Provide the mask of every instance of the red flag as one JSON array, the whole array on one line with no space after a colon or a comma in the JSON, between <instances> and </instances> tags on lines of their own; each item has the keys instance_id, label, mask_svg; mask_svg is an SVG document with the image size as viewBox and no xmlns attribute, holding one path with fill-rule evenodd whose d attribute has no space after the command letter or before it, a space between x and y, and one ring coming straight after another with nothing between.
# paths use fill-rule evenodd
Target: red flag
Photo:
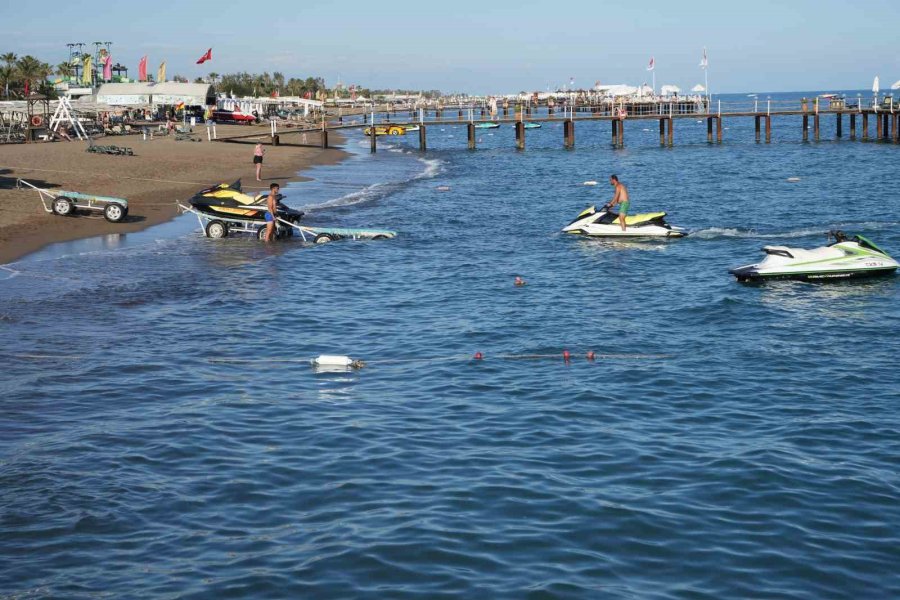
<instances>
[{"instance_id":1,"label":"red flag","mask_svg":"<svg viewBox=\"0 0 900 600\"><path fill-rule=\"evenodd\" d=\"M145 56L139 60L139 69L138 81L147 81L147 56Z\"/></svg>"},{"instance_id":2,"label":"red flag","mask_svg":"<svg viewBox=\"0 0 900 600\"><path fill-rule=\"evenodd\" d=\"M30 81L26 79L24 82L24 93L27 97L30 93Z\"/></svg>"},{"instance_id":3,"label":"red flag","mask_svg":"<svg viewBox=\"0 0 900 600\"><path fill-rule=\"evenodd\" d=\"M211 52L211 48L209 48L205 54L199 59L196 62L196 64L202 64L207 61L211 60L212 56Z\"/></svg>"}]
</instances>

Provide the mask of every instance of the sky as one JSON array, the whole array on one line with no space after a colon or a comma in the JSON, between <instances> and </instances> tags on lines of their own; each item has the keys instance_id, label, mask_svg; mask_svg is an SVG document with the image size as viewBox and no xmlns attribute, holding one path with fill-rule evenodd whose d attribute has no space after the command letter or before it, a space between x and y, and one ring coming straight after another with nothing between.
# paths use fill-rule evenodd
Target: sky
<instances>
[{"instance_id":1,"label":"sky","mask_svg":"<svg viewBox=\"0 0 900 600\"><path fill-rule=\"evenodd\" d=\"M308 2L269 0L259 3L199 0L160 4L122 0L106 10L72 1L42 0L40 10L22 10L20 1L0 0L0 53L31 54L54 65L68 58L67 42L111 41L113 61L125 64L135 76L140 56L148 55L150 73L165 59L169 78L177 74L193 79L211 73L280 71L289 77L322 76L330 87L339 81L379 89L428 89L475 94L508 93L562 88L574 77L576 87L589 87L596 83L651 83L651 74L645 69L652 55L656 61L656 85L673 84L687 90L704 80L699 64L704 47L708 48L710 89L714 93L765 92L871 88L873 77L879 74L883 88L900 79L900 39L896 34L900 16L900 0L870 0L858 5L847 0L661 1L620 2L552 1L429 2L402 0L379 2L353 0ZM194 62L211 46L214 60L201 66Z\"/></svg>"}]
</instances>

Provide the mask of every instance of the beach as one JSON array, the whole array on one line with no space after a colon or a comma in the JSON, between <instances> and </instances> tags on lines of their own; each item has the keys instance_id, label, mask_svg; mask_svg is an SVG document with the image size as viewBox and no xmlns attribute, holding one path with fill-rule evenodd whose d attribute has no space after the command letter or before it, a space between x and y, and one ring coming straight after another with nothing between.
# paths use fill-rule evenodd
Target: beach
<instances>
[{"instance_id":1,"label":"beach","mask_svg":"<svg viewBox=\"0 0 900 600\"><path fill-rule=\"evenodd\" d=\"M300 172L312 166L338 162L346 155L341 150L281 145L266 147L261 183L256 181L252 158L254 147L252 139L237 143L208 142L205 127L195 127L193 138L201 141L175 141L174 136L157 136L145 142L140 135L104 137L94 143L132 148L135 156L119 156L88 153L84 141L0 145L0 264L9 263L52 243L114 233L131 233L166 221L178 215L176 201L185 201L198 190L209 185L242 179L244 191L266 190L272 182L304 181ZM60 217L44 212L36 191L25 187L16 190L16 181L19 177L39 187L126 198L129 203L129 215L123 223L108 223L100 214ZM234 125L218 125L219 138L253 133L255 129ZM259 127L259 141L269 142L268 128Z\"/></svg>"}]
</instances>

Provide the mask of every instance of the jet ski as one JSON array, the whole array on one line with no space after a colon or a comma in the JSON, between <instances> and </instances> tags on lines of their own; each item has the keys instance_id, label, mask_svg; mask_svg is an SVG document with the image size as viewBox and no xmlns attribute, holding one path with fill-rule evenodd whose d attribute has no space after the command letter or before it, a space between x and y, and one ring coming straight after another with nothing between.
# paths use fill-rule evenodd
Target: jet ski
<instances>
[{"instance_id":1,"label":"jet ski","mask_svg":"<svg viewBox=\"0 0 900 600\"><path fill-rule=\"evenodd\" d=\"M500 127L500 123L494 122L481 122L474 125L475 129L495 129Z\"/></svg>"},{"instance_id":2,"label":"jet ski","mask_svg":"<svg viewBox=\"0 0 900 600\"><path fill-rule=\"evenodd\" d=\"M824 280L869 277L894 273L900 266L894 259L868 239L859 235L851 237L840 231L833 231L828 235L836 240L827 246L812 249L792 248L784 246L767 246L762 249L767 255L763 262L731 269L730 272L741 282L775 279Z\"/></svg>"},{"instance_id":3,"label":"jet ski","mask_svg":"<svg viewBox=\"0 0 900 600\"><path fill-rule=\"evenodd\" d=\"M253 196L241 192L241 181L238 180L231 184L222 184L202 190L189 199L190 206L199 212L209 216L224 219L234 219L246 221L257 221L265 225L265 214L267 210L267 203L268 193L259 193ZM282 194L278 194L276 201L277 216L282 219L297 224L305 213L281 204Z\"/></svg>"},{"instance_id":4,"label":"jet ski","mask_svg":"<svg viewBox=\"0 0 900 600\"><path fill-rule=\"evenodd\" d=\"M624 232L618 220L619 215L605 206L598 211L592 206L582 212L562 230L564 233L577 234L595 237L622 238L648 238L652 237L665 238L679 238L688 235L682 228L673 226L665 222L666 212L645 213L626 216L626 228Z\"/></svg>"}]
</instances>

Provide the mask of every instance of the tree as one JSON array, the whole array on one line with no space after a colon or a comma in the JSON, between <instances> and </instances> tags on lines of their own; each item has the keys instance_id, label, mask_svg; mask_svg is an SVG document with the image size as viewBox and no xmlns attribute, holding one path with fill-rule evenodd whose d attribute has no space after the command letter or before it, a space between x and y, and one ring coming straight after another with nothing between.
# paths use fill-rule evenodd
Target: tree
<instances>
[{"instance_id":1,"label":"tree","mask_svg":"<svg viewBox=\"0 0 900 600\"><path fill-rule=\"evenodd\" d=\"M56 67L56 74L64 78L68 78L74 76L74 69L72 65L68 62L61 62Z\"/></svg>"},{"instance_id":2,"label":"tree","mask_svg":"<svg viewBox=\"0 0 900 600\"><path fill-rule=\"evenodd\" d=\"M46 78L52 73L52 69L48 63L44 63L29 54L16 61L16 68L22 81L27 83L30 88L32 82L38 82L38 88L46 88Z\"/></svg>"},{"instance_id":3,"label":"tree","mask_svg":"<svg viewBox=\"0 0 900 600\"><path fill-rule=\"evenodd\" d=\"M5 63L5 67L0 72L0 76L3 77L5 85L5 96L8 100L10 94L9 89L10 81L15 77L15 66L18 58L16 54L12 52L8 52L0 55L0 59Z\"/></svg>"}]
</instances>

